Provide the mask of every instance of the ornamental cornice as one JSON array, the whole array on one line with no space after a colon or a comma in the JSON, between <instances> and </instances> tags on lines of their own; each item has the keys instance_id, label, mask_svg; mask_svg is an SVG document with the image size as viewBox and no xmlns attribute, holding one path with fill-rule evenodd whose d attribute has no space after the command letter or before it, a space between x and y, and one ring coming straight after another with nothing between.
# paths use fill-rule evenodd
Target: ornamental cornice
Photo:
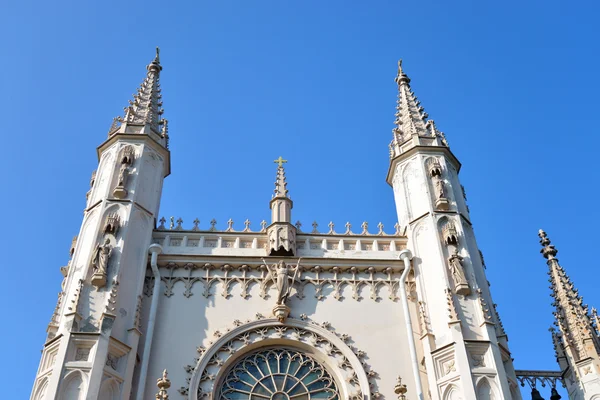
<instances>
[{"instance_id":1,"label":"ornamental cornice","mask_svg":"<svg viewBox=\"0 0 600 400\"><path fill-rule=\"evenodd\" d=\"M187 373L186 385L178 390L186 400L213 399L218 383L232 364L249 352L261 347L276 346L292 346L307 351L313 351L336 377L346 399L359 400L368 400L381 397L376 384L379 375L366 363L366 353L350 345L351 339L349 335L337 333L328 322L318 323L310 320L303 314L300 319L288 318L285 323L280 323L277 319L266 318L261 314L256 314L256 319L243 322L238 320L233 321L233 327L213 332L212 339L206 343L206 347L202 345L197 347L198 356L191 365L183 366Z\"/></svg>"}]
</instances>

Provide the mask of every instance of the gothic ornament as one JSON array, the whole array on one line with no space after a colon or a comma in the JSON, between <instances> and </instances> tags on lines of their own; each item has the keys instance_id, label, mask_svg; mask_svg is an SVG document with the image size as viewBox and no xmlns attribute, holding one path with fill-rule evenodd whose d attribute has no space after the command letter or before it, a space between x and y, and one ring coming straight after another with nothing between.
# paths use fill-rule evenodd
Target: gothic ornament
<instances>
[{"instance_id":1,"label":"gothic ornament","mask_svg":"<svg viewBox=\"0 0 600 400\"><path fill-rule=\"evenodd\" d=\"M454 224L451 220L446 220L446 222L442 228L442 234L444 241L447 246L454 245L452 246L457 246L459 242L458 235L456 228Z\"/></svg>"},{"instance_id":2,"label":"gothic ornament","mask_svg":"<svg viewBox=\"0 0 600 400\"><path fill-rule=\"evenodd\" d=\"M158 400L169 400L169 396L166 389L170 389L171 383L167 376L168 374L167 370L165 369L161 378L157 379L157 386L159 390L155 397Z\"/></svg>"},{"instance_id":3,"label":"gothic ornament","mask_svg":"<svg viewBox=\"0 0 600 400\"><path fill-rule=\"evenodd\" d=\"M406 400L406 396L405 395L407 392L407 388L405 384L402 384L402 380L400 376L398 376L396 385L395 385L394 389L394 393L398 395L398 400Z\"/></svg>"},{"instance_id":4,"label":"gothic ornament","mask_svg":"<svg viewBox=\"0 0 600 400\"><path fill-rule=\"evenodd\" d=\"M116 236L118 231L120 227L120 218L118 214L114 213L109 215L108 215L105 222L103 230L103 233L108 234L106 233Z\"/></svg>"},{"instance_id":5,"label":"gothic ornament","mask_svg":"<svg viewBox=\"0 0 600 400\"><path fill-rule=\"evenodd\" d=\"M458 254L458 249L454 248L454 252L448 259L448 263L450 270L454 283L455 293L466 296L470 294L470 288L467 280L465 275L464 268L462 263L463 257Z\"/></svg>"},{"instance_id":6,"label":"gothic ornament","mask_svg":"<svg viewBox=\"0 0 600 400\"><path fill-rule=\"evenodd\" d=\"M93 253L92 260L92 264L94 271L91 279L91 283L98 288L104 287L106 283L107 271L109 260L111 254L112 248L110 244L110 240L106 237L104 244L98 244L95 249Z\"/></svg>"}]
</instances>

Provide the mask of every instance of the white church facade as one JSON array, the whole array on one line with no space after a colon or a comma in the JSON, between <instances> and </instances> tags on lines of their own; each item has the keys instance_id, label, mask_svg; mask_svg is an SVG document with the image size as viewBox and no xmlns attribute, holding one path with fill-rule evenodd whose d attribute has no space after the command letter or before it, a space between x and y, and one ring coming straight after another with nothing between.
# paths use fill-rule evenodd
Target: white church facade
<instances>
[{"instance_id":1,"label":"white church facade","mask_svg":"<svg viewBox=\"0 0 600 400\"><path fill-rule=\"evenodd\" d=\"M168 121L163 118L159 77L162 69L158 53L123 117L115 118L105 142L98 147L99 166L92 176L80 234L73 240L69 264L61 269L64 279L51 320L31 396L31 400L134 400L160 399L213 400L394 399L424 400L521 399L521 384L528 384L527 398L559 400L554 385L564 385L572 400L600 399L600 328L596 310L587 310L555 256L557 252L541 230L542 254L547 260L556 308L556 330L552 333L558 362L557 371L515 371L506 335L490 292L483 259L476 242L464 194L458 175L461 165L448 146L445 136L429 118L410 88L410 80L399 63L397 78L398 97L387 181L392 188L399 222L391 229L369 226L304 226L293 222L293 203L288 194L283 158L277 159L275 191L270 202L271 217L254 230L246 220L243 229L234 229L231 219L224 230L218 230L215 221L204 231L197 220L189 227L180 220L158 218L163 181L170 173Z\"/></svg>"}]
</instances>

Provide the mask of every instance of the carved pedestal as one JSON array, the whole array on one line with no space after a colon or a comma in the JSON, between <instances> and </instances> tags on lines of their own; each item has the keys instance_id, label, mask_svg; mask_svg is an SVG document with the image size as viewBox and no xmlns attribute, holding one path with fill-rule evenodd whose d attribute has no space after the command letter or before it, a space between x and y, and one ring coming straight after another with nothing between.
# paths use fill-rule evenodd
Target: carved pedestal
<instances>
[{"instance_id":1,"label":"carved pedestal","mask_svg":"<svg viewBox=\"0 0 600 400\"><path fill-rule=\"evenodd\" d=\"M96 286L98 288L104 287L106 283L106 275L101 273L94 273L92 276L91 281L92 285Z\"/></svg>"},{"instance_id":2,"label":"carved pedestal","mask_svg":"<svg viewBox=\"0 0 600 400\"><path fill-rule=\"evenodd\" d=\"M459 284L455 286L455 290L456 294L462 295L466 296L470 294L470 288L468 284L462 283L464 284Z\"/></svg>"},{"instance_id":3,"label":"carved pedestal","mask_svg":"<svg viewBox=\"0 0 600 400\"><path fill-rule=\"evenodd\" d=\"M288 317L290 312L290 308L285 305L281 304L282 305L276 305L273 309L273 314L281 323L285 322L286 318Z\"/></svg>"},{"instance_id":4,"label":"carved pedestal","mask_svg":"<svg viewBox=\"0 0 600 400\"><path fill-rule=\"evenodd\" d=\"M127 195L127 191L124 187L120 186L118 186L114 189L113 193L114 197L115 197L119 199L124 199Z\"/></svg>"},{"instance_id":5,"label":"carved pedestal","mask_svg":"<svg viewBox=\"0 0 600 400\"><path fill-rule=\"evenodd\" d=\"M447 198L439 198L435 203L436 209L441 210L448 210L449 208L449 202Z\"/></svg>"}]
</instances>

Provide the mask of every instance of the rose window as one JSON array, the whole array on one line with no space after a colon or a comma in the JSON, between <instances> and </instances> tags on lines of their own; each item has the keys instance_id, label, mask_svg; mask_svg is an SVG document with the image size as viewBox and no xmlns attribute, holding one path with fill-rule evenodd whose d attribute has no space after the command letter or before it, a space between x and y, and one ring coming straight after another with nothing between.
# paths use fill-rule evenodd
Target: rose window
<instances>
[{"instance_id":1,"label":"rose window","mask_svg":"<svg viewBox=\"0 0 600 400\"><path fill-rule=\"evenodd\" d=\"M235 363L224 377L218 398L220 400L308 400L312 399L329 400L340 400L339 392L333 379L320 363L310 356L291 349L270 349L260 351L247 356Z\"/></svg>"}]
</instances>

